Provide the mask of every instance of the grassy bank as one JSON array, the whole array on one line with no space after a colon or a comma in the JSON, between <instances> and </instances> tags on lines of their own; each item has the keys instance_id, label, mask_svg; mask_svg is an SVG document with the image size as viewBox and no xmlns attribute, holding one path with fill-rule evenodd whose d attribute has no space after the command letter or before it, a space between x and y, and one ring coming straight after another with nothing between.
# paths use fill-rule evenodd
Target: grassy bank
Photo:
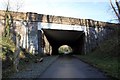
<instances>
[{"instance_id":1,"label":"grassy bank","mask_svg":"<svg viewBox=\"0 0 120 80\"><path fill-rule=\"evenodd\" d=\"M15 71L13 67L14 56L15 46L15 45L12 40L11 40L7 37L2 37L2 43L0 43L2 46L2 52L0 54L1 54L0 57L2 60L2 77L5 78L9 76L13 73L15 73ZM36 60L41 58L41 55L33 55L29 53L23 49L21 48L20 54L19 57L20 58L19 63L18 69L20 70L24 70L28 64L35 62L36 62Z\"/></svg>"},{"instance_id":2,"label":"grassy bank","mask_svg":"<svg viewBox=\"0 0 120 80\"><path fill-rule=\"evenodd\" d=\"M80 58L81 59L86 62L87 62L100 69L104 72L107 73L105 74L114 78L120 79L119 75L119 71L120 67L119 66L120 62L117 60L119 59L118 57L119 55L118 56L120 48L120 47L119 43L120 44L118 36L115 36L107 40L103 43L94 51L88 54L79 56Z\"/></svg>"}]
</instances>

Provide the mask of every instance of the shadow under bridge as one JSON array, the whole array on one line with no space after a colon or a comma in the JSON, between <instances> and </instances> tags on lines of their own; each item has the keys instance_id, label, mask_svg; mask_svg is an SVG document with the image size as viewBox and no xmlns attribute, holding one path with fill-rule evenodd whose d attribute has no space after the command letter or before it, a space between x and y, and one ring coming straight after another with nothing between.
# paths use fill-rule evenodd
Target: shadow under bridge
<instances>
[{"instance_id":1,"label":"shadow under bridge","mask_svg":"<svg viewBox=\"0 0 120 80\"><path fill-rule=\"evenodd\" d=\"M75 54L79 54L84 53L84 39L85 35L83 31L68 30L64 30L52 29L42 29L48 41L52 48L52 54L55 55L53 54L58 54L58 48L63 45L67 45L71 47L72 49L72 53Z\"/></svg>"}]
</instances>

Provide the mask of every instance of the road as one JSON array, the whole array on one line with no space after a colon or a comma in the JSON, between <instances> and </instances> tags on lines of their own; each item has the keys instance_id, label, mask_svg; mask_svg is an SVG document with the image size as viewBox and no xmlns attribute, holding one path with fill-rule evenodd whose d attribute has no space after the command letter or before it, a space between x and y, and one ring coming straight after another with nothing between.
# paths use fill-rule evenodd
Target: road
<instances>
[{"instance_id":1,"label":"road","mask_svg":"<svg viewBox=\"0 0 120 80\"><path fill-rule=\"evenodd\" d=\"M92 67L93 66L91 66L87 64L72 56L64 55L66 56L61 56L52 64L51 65L43 74L38 77L43 78L106 78L106 76L101 72L97 69Z\"/></svg>"}]
</instances>

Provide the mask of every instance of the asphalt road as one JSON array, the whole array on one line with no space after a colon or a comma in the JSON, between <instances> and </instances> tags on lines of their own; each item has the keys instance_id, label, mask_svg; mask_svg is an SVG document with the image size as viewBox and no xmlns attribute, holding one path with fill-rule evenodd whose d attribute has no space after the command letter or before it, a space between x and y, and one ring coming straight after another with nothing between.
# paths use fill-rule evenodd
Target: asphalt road
<instances>
[{"instance_id":1,"label":"asphalt road","mask_svg":"<svg viewBox=\"0 0 120 80\"><path fill-rule=\"evenodd\" d=\"M43 74L38 77L43 78L107 78L104 74L97 69L92 67L93 66L91 66L87 64L72 56L70 56L64 55L66 56L61 56L47 69Z\"/></svg>"}]
</instances>

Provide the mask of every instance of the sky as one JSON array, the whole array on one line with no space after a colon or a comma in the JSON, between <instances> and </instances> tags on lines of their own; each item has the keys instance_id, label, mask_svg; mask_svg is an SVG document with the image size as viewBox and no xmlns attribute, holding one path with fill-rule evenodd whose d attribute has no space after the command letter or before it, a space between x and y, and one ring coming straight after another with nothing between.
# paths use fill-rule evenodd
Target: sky
<instances>
[{"instance_id":1,"label":"sky","mask_svg":"<svg viewBox=\"0 0 120 80\"><path fill-rule=\"evenodd\" d=\"M109 22L115 18L114 13L113 13L111 8L110 5L109 0L11 0L10 4L11 8L11 10L15 10L15 7L14 6L18 3L20 6L22 2L22 5L19 10L21 12L35 12L41 14L45 14L59 16L71 17L83 19L89 19L98 20L100 21ZM0 8L1 10L5 9L5 2L8 0L0 0Z\"/></svg>"}]
</instances>

